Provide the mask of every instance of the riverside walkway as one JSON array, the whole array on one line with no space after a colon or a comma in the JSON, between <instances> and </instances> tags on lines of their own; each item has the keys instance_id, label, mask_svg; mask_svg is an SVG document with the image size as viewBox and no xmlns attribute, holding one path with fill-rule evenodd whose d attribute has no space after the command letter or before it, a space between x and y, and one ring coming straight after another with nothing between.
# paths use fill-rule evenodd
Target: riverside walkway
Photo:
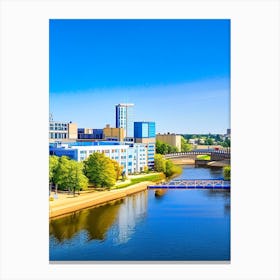
<instances>
[{"instance_id":1,"label":"riverside walkway","mask_svg":"<svg viewBox=\"0 0 280 280\"><path fill-rule=\"evenodd\" d=\"M166 182L162 184L158 185L149 185L148 188L151 189L230 189L230 181L227 181L223 179L182 179L180 180L173 180L169 182Z\"/></svg>"}]
</instances>

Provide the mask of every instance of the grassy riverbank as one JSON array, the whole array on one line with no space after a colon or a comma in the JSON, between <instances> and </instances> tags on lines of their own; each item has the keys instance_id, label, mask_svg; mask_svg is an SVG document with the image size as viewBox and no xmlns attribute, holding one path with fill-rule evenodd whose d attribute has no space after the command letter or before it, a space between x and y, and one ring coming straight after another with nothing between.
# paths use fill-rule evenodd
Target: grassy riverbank
<instances>
[{"instance_id":1,"label":"grassy riverbank","mask_svg":"<svg viewBox=\"0 0 280 280\"><path fill-rule=\"evenodd\" d=\"M165 175L162 173L155 173L153 174L148 174L140 176L134 177L134 178L132 177L128 180L113 187L110 189L119 189L127 187L143 182L147 181L154 182L154 183L159 182L165 179Z\"/></svg>"},{"instance_id":2,"label":"grassy riverbank","mask_svg":"<svg viewBox=\"0 0 280 280\"><path fill-rule=\"evenodd\" d=\"M69 214L82 209L90 207L97 206L119 199L123 198L129 195L142 191L146 190L148 185L152 185L165 179L164 173L153 173L151 174L147 174L132 176L125 181L126 182L116 184L115 186L109 189L93 189L86 191L82 191L79 195L75 195L66 193L58 193L57 199L51 200L49 206L50 210L49 215L50 218L54 218L62 215Z\"/></svg>"}]
</instances>

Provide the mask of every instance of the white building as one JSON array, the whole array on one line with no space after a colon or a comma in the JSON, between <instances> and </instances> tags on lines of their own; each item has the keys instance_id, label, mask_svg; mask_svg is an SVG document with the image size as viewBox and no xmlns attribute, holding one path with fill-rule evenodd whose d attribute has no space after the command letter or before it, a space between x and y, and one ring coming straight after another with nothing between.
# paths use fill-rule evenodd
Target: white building
<instances>
[{"instance_id":1,"label":"white building","mask_svg":"<svg viewBox=\"0 0 280 280\"><path fill-rule=\"evenodd\" d=\"M90 154L97 152L103 153L108 157L112 159L117 161L124 169L126 175L133 173L137 173L143 171L148 164L147 155L147 148L145 144L137 144L129 145L121 144L117 142L112 143L108 142L95 142L90 145L82 145L77 143L69 144L55 144L50 147L50 154L53 155L62 156L64 155L78 161L82 161L88 158Z\"/></svg>"},{"instance_id":2,"label":"white building","mask_svg":"<svg viewBox=\"0 0 280 280\"><path fill-rule=\"evenodd\" d=\"M116 109L116 128L124 128L125 133L125 137L134 137L134 126L133 117L134 119L133 110L134 104L130 104L123 103L115 105Z\"/></svg>"}]
</instances>

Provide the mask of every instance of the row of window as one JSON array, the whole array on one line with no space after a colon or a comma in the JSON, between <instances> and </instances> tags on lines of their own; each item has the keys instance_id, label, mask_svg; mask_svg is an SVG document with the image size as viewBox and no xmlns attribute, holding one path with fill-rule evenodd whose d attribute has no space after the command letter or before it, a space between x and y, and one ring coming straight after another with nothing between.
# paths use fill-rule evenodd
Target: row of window
<instances>
[{"instance_id":1,"label":"row of window","mask_svg":"<svg viewBox=\"0 0 280 280\"><path fill-rule=\"evenodd\" d=\"M53 132L49 134L49 138L52 139L67 139L68 137L67 138L67 133L53 133Z\"/></svg>"}]
</instances>

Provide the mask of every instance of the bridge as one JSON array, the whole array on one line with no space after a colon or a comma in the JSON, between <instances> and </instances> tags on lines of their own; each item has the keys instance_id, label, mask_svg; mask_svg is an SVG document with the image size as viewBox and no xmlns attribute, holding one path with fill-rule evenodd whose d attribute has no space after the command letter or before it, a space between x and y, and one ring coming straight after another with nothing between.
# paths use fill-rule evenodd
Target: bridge
<instances>
[{"instance_id":1,"label":"bridge","mask_svg":"<svg viewBox=\"0 0 280 280\"><path fill-rule=\"evenodd\" d=\"M229 190L230 188L230 181L227 181L223 179L177 179L179 180L174 180L167 182L164 183L160 185L154 185L148 186L148 189L225 189Z\"/></svg>"},{"instance_id":2,"label":"bridge","mask_svg":"<svg viewBox=\"0 0 280 280\"><path fill-rule=\"evenodd\" d=\"M216 161L230 159L230 150L229 148L225 148L225 149L216 150L212 149L203 149L195 150L187 152L181 152L169 154L166 154L165 157L167 159L172 159L185 158L196 159L197 157L197 155L210 155L212 161Z\"/></svg>"}]
</instances>

